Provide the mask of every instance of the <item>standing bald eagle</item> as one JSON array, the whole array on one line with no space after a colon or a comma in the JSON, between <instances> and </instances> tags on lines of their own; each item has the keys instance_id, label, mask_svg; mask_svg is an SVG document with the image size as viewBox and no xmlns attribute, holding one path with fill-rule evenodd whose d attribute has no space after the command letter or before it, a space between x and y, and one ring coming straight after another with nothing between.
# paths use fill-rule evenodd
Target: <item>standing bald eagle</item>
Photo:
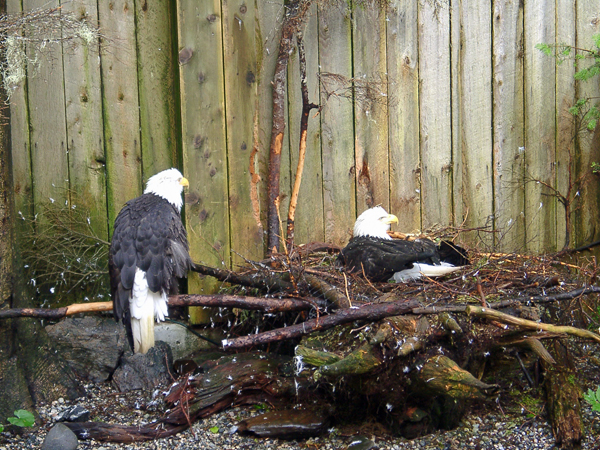
<instances>
[{"instance_id":1,"label":"standing bald eagle","mask_svg":"<svg viewBox=\"0 0 600 450\"><path fill-rule=\"evenodd\" d=\"M391 277L397 282L420 278L421 274L432 277L445 275L458 270L461 266L469 263L466 257L466 252L461 248L446 241L441 241L439 246L427 239L418 239L414 241L392 239L387 233L390 228L390 224L399 222L396 216L388 213L382 208L378 206L367 210L360 215L354 225L353 237L345 248L340 251L339 260L350 272L359 273L364 273L367 278L375 282L388 281Z\"/></svg>"},{"instance_id":2,"label":"standing bald eagle","mask_svg":"<svg viewBox=\"0 0 600 450\"><path fill-rule=\"evenodd\" d=\"M183 203L182 196L183 186L189 186L188 180L176 169L172 168L156 174L148 180L144 194L126 203L115 220L109 255L109 268L114 316L117 321L122 320L126 328L129 344L135 353L146 353L154 344L154 317L158 323L168 317L167 296L177 290L177 277L181 278L186 277L191 264L187 236L181 220L180 211Z\"/></svg>"}]
</instances>

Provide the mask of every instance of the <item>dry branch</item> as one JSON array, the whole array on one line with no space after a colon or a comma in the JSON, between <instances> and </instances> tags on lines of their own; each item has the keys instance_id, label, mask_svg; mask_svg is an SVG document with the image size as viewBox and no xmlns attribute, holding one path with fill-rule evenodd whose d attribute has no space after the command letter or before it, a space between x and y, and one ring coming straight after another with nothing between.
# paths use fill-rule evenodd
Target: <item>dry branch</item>
<instances>
[{"instance_id":1,"label":"dry branch","mask_svg":"<svg viewBox=\"0 0 600 450\"><path fill-rule=\"evenodd\" d=\"M198 306L211 307L234 308L249 310L260 310L268 313L309 310L316 306L325 307L325 301L318 298L283 298L279 299L228 295L177 295L169 297L169 306ZM98 302L96 303L79 303L60 308L51 309L45 308L19 308L0 310L0 319L4 319L24 317L32 317L57 320L73 314L107 311L111 311L113 307L113 302Z\"/></svg>"},{"instance_id":2,"label":"dry branch","mask_svg":"<svg viewBox=\"0 0 600 450\"><path fill-rule=\"evenodd\" d=\"M169 305L176 306L195 306L214 307L235 308L249 310L260 310L269 313L308 310L314 308L314 304L325 307L325 303L322 299L314 298L284 298L278 299L229 295L206 295L191 294L187 295L178 295L169 297Z\"/></svg>"},{"instance_id":3,"label":"dry branch","mask_svg":"<svg viewBox=\"0 0 600 450\"><path fill-rule=\"evenodd\" d=\"M298 160L294 184L290 200L287 223L286 237L287 241L286 245L289 250L294 247L294 236L295 226L294 228L295 215L306 154L306 148L309 113L314 108L318 108L318 105L309 102L307 83L305 51L302 38L304 33L300 30L297 34L297 40L301 86L302 100L302 113L300 127L300 135Z\"/></svg>"},{"instance_id":4,"label":"dry branch","mask_svg":"<svg viewBox=\"0 0 600 450\"><path fill-rule=\"evenodd\" d=\"M192 270L201 274L211 276L221 281L242 286L253 287L260 289L265 289L271 292L285 292L294 290L294 285L288 281L284 280L283 276L270 272L267 274L258 275L254 274L247 276L228 270L219 269L195 263L192 266Z\"/></svg>"},{"instance_id":5,"label":"dry branch","mask_svg":"<svg viewBox=\"0 0 600 450\"><path fill-rule=\"evenodd\" d=\"M300 337L318 331L326 330L335 326L358 320L363 321L377 321L387 317L409 313L419 304L417 299L410 299L387 303L368 305L359 308L345 309L330 315L316 319L309 320L303 323L287 327L247 336L231 339L226 339L222 341L223 348L228 349L240 349Z\"/></svg>"},{"instance_id":6,"label":"dry branch","mask_svg":"<svg viewBox=\"0 0 600 450\"><path fill-rule=\"evenodd\" d=\"M280 170L282 148L285 126L286 77L289 58L294 46L293 38L303 27L306 22L307 13L311 6L312 0L295 0L287 3L287 9L283 25L278 55L273 78L273 114L269 158L268 197L267 229L268 235L268 252L278 251L280 239L279 214Z\"/></svg>"},{"instance_id":7,"label":"dry branch","mask_svg":"<svg viewBox=\"0 0 600 450\"><path fill-rule=\"evenodd\" d=\"M562 326L542 323L515 317L492 309L470 305L466 307L465 312L469 315L473 315L479 317L496 320L508 324L519 326L524 328L558 333L562 333L593 340L600 343L600 335L589 331L569 326Z\"/></svg>"},{"instance_id":8,"label":"dry branch","mask_svg":"<svg viewBox=\"0 0 600 450\"><path fill-rule=\"evenodd\" d=\"M73 304L66 307L50 309L46 308L19 308L0 310L0 319L4 319L26 317L32 317L53 320L57 320L76 313L90 312L111 311L113 307L112 302L96 302L94 303L89 303Z\"/></svg>"}]
</instances>

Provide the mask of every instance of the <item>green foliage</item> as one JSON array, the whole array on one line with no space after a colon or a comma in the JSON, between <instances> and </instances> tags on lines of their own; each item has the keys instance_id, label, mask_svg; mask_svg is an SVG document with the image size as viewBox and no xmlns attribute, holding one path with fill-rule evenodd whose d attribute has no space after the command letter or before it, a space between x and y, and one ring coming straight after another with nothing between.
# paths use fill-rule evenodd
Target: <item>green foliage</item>
<instances>
[{"instance_id":1,"label":"green foliage","mask_svg":"<svg viewBox=\"0 0 600 450\"><path fill-rule=\"evenodd\" d=\"M579 81L584 82L600 75L600 34L595 34L593 38L595 48L587 49L576 49L579 51L573 57L576 70L574 78ZM578 100L569 110L570 113L581 120L582 129L586 129L593 132L597 127L600 116L600 112L597 105L592 103L591 98L584 98ZM553 45L541 43L535 46L546 55L555 57L559 63L570 57L574 49L573 47L566 45ZM586 64L586 67L581 67L583 61L593 59L592 65Z\"/></svg>"},{"instance_id":2,"label":"green foliage","mask_svg":"<svg viewBox=\"0 0 600 450\"><path fill-rule=\"evenodd\" d=\"M548 56L553 56L553 53L554 47L548 44L542 43L538 44L534 47L541 51Z\"/></svg>"},{"instance_id":3,"label":"green foliage","mask_svg":"<svg viewBox=\"0 0 600 450\"><path fill-rule=\"evenodd\" d=\"M9 423L15 426L22 427L29 427L33 426L35 422L35 418L33 414L26 410L15 410L14 413L14 417L8 417L7 419ZM4 431L4 426L0 423L0 432Z\"/></svg>"},{"instance_id":4,"label":"green foliage","mask_svg":"<svg viewBox=\"0 0 600 450\"><path fill-rule=\"evenodd\" d=\"M592 162L591 165L592 172L595 174L599 174L600 172L600 163L596 162Z\"/></svg>"},{"instance_id":5,"label":"green foliage","mask_svg":"<svg viewBox=\"0 0 600 450\"><path fill-rule=\"evenodd\" d=\"M599 386L595 393L592 389L588 389L588 392L583 395L584 399L592 406L592 410L598 412L600 412L600 388Z\"/></svg>"},{"instance_id":6,"label":"green foliage","mask_svg":"<svg viewBox=\"0 0 600 450\"><path fill-rule=\"evenodd\" d=\"M220 430L218 426L214 426L210 428L209 427L209 431L214 434L220 433L219 432Z\"/></svg>"}]
</instances>

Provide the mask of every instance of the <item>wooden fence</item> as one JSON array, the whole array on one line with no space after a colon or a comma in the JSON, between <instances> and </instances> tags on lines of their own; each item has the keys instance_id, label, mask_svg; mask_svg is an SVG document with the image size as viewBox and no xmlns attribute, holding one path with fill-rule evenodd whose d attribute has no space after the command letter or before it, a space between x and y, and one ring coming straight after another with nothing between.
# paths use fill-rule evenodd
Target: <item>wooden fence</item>
<instances>
[{"instance_id":1,"label":"wooden fence","mask_svg":"<svg viewBox=\"0 0 600 450\"><path fill-rule=\"evenodd\" d=\"M568 109L577 98L600 96L598 79L576 84L572 62L560 64L534 47L540 43L562 43L581 48L592 48L592 36L600 32L600 4L590 0L496 0L492 1L392 0L388 2L331 0L314 3L304 34L310 99L322 107L309 121L307 158L296 218L296 242L322 241L345 244L357 213L378 203L401 218L397 229L409 232L437 225L488 229L464 235L469 245L507 250L539 252L561 249L569 230L572 243L581 244L600 237L598 223L599 180L588 174L591 163L600 160L600 131L579 133ZM177 165L191 181L185 204L185 216L194 260L211 265L230 264L263 257L266 189L271 118L271 83L284 11L281 0L102 0L7 0L9 13L56 7L99 26L104 37L99 44L65 43L51 47L51 56L29 64L27 79L13 88L10 107L15 201L19 212L36 214L50 201L91 210L90 221L100 235L108 237L111 224L125 201L140 194L145 180L157 171ZM288 116L281 179L283 221L297 160L301 104L297 54L293 54L288 71ZM568 231L565 211L556 194L566 196L573 213Z\"/></svg>"}]
</instances>

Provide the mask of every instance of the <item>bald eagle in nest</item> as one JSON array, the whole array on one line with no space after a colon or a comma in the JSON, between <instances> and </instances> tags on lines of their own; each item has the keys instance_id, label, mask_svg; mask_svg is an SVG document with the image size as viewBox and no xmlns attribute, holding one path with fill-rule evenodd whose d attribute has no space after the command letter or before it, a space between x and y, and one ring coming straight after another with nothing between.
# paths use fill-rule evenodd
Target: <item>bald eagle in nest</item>
<instances>
[{"instance_id":1,"label":"bald eagle in nest","mask_svg":"<svg viewBox=\"0 0 600 450\"><path fill-rule=\"evenodd\" d=\"M114 317L117 321L121 320L125 325L130 346L137 353L146 353L154 344L154 317L157 322L163 321L168 314L168 295L177 292L177 277L181 278L186 277L191 264L187 235L182 223L180 213L183 202L182 197L183 186L189 186L188 180L176 169L172 168L161 172L153 176L148 180L144 194L126 203L115 220L109 255L109 268Z\"/></svg>"},{"instance_id":2,"label":"bald eagle in nest","mask_svg":"<svg viewBox=\"0 0 600 450\"><path fill-rule=\"evenodd\" d=\"M360 215L354 225L353 237L345 247L340 251L339 259L348 271L355 273L363 273L370 281L383 282L392 278L397 282L420 278L422 274L431 277L443 276L458 270L461 266L469 264L465 250L447 241L441 241L439 245L427 239L418 239L413 241L393 239L386 233L390 228L390 224L399 222L397 217L386 212L382 207L378 206L367 210Z\"/></svg>"}]
</instances>

